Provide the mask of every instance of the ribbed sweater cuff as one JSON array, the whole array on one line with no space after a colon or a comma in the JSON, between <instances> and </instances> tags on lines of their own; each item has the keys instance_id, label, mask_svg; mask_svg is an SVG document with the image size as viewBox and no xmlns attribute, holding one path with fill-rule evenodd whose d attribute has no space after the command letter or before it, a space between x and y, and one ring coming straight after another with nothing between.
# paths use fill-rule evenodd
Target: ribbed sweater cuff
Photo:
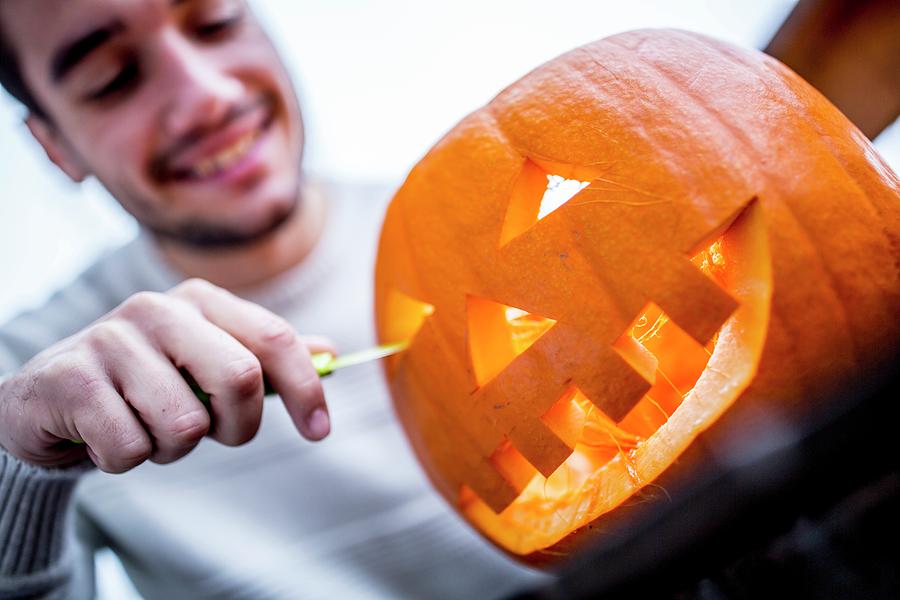
<instances>
[{"instance_id":1,"label":"ribbed sweater cuff","mask_svg":"<svg viewBox=\"0 0 900 600\"><path fill-rule=\"evenodd\" d=\"M86 464L67 469L45 469L27 464L0 449L0 581L53 569L66 552L69 506L78 477L91 468Z\"/></svg>"}]
</instances>

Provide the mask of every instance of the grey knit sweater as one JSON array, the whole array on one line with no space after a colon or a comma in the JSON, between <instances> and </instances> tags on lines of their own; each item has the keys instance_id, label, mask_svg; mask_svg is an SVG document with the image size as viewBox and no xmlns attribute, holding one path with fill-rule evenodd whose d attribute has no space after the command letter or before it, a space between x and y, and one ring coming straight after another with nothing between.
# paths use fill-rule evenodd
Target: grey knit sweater
<instances>
[{"instance_id":1,"label":"grey knit sweater","mask_svg":"<svg viewBox=\"0 0 900 600\"><path fill-rule=\"evenodd\" d=\"M543 577L511 563L472 532L432 490L415 461L394 417L378 365L365 365L337 374L324 382L332 413L333 434L319 445L302 441L278 401L267 403L259 436L242 448L227 448L206 440L190 455L171 465L146 464L124 475L112 476L84 467L55 472L26 465L0 450L0 597L89 597L92 593L92 554L106 545L118 554L139 591L148 598L487 598L501 596ZM242 295L288 318L301 332L328 334L344 352L372 344L371 274L378 227L387 193L373 188L327 188L330 206L327 231L310 257L292 271ZM149 238L142 236L126 247L109 255L41 307L0 327L0 373L9 373L46 346L73 333L139 290L167 290L181 278L166 267Z\"/></svg>"}]
</instances>

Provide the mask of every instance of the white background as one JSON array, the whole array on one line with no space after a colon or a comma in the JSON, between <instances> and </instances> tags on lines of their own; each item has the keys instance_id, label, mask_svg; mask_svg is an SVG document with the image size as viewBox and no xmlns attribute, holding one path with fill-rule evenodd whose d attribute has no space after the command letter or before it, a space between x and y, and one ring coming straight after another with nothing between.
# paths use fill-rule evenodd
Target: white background
<instances>
[{"instance_id":1,"label":"white background","mask_svg":"<svg viewBox=\"0 0 900 600\"><path fill-rule=\"evenodd\" d=\"M745 46L762 48L794 5L794 0L751 0L724 2L716 0L554 0L458 0L440 3L408 0L269 0L254 3L283 52L299 86L308 132L306 169L329 177L377 180L398 184L408 170L447 129L517 78L544 61L585 42L625 30L644 27L678 27L702 32ZM75 187L49 166L21 123L21 110L5 97L0 102L0 322L21 309L42 300L48 292L74 276L99 253L129 240L137 229L94 182ZM128 588L108 556L102 560L101 592L107 598L127 598ZM896 171L900 162L900 126L896 125L876 142L879 149Z\"/></svg>"}]
</instances>

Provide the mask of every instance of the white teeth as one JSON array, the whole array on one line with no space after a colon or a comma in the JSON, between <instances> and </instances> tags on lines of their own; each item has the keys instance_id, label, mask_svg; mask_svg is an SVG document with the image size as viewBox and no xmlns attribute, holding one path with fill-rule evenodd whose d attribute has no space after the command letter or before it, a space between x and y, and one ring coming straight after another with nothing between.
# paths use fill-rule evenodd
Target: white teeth
<instances>
[{"instance_id":1,"label":"white teeth","mask_svg":"<svg viewBox=\"0 0 900 600\"><path fill-rule=\"evenodd\" d=\"M245 135L230 146L220 151L212 156L199 161L190 169L193 176L200 178L205 178L225 170L233 165L243 158L249 151L252 147L257 137L258 132L254 131Z\"/></svg>"}]
</instances>

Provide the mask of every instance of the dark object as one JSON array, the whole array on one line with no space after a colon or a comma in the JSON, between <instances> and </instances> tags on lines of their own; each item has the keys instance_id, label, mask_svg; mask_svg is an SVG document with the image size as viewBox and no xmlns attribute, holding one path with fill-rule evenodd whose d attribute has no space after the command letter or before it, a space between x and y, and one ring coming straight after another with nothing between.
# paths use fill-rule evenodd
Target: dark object
<instances>
[{"instance_id":1,"label":"dark object","mask_svg":"<svg viewBox=\"0 0 900 600\"><path fill-rule=\"evenodd\" d=\"M767 53L784 62L826 96L872 140L900 115L900 3L896 0L800 0L788 18L765 49Z\"/></svg>"},{"instance_id":2,"label":"dark object","mask_svg":"<svg viewBox=\"0 0 900 600\"><path fill-rule=\"evenodd\" d=\"M658 598L743 599L768 598L859 599L900 598L900 453L896 444L899 404L897 368L890 382L874 393L840 397L823 412L809 417L804 426L769 423L739 435L743 438L722 451L708 471L673 493L669 502L655 503L653 511L635 512L629 522L612 530L606 542L583 552L557 570L559 579L549 586L514 596L517 600L538 599L627 598L631 600Z\"/></svg>"},{"instance_id":3,"label":"dark object","mask_svg":"<svg viewBox=\"0 0 900 600\"><path fill-rule=\"evenodd\" d=\"M180 366L179 372L185 380L196 397L209 409L212 396L204 390L196 380L186 368ZM263 379L264 385L264 395L269 396L277 394L277 393L268 378L265 374Z\"/></svg>"}]
</instances>

